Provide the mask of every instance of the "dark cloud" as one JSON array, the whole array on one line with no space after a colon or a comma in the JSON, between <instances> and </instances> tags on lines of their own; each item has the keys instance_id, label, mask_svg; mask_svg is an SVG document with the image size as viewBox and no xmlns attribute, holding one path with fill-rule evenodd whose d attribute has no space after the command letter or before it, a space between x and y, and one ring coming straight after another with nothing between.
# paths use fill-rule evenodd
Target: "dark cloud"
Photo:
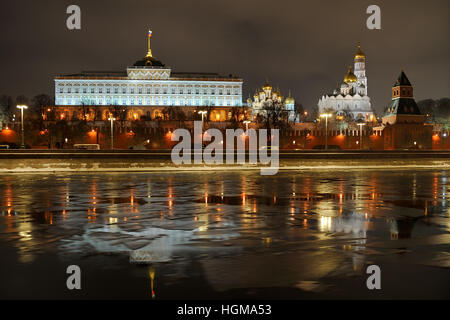
<instances>
[{"instance_id":1,"label":"dark cloud","mask_svg":"<svg viewBox=\"0 0 450 320\"><path fill-rule=\"evenodd\" d=\"M33 95L43 92L53 93L53 77L58 74L71 73L87 70L122 70L146 53L146 33L149 26L153 30L152 47L154 55L177 71L202 71L238 74L244 79L244 99L268 78L285 93L290 89L296 99L311 108L323 93L330 92L342 78L351 63L358 40L367 56L367 69L369 93L377 110L381 111L390 99L390 88L403 67L414 85L417 99L449 97L449 0L432 0L363 1L359 0L325 1L224 1L220 0L182 1L16 1L7 0L0 3L1 48L0 54L1 64L0 93ZM66 29L66 7L71 4L78 4L82 11L82 31L70 31ZM378 4L382 10L382 30L369 30L365 27L366 9L371 4Z\"/></svg>"}]
</instances>

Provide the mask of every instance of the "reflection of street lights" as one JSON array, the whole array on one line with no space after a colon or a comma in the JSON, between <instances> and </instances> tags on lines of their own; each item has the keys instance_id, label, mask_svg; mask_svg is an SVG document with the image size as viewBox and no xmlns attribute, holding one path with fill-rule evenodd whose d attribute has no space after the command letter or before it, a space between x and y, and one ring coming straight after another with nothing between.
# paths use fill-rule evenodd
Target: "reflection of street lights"
<instances>
[{"instance_id":1,"label":"reflection of street lights","mask_svg":"<svg viewBox=\"0 0 450 320\"><path fill-rule=\"evenodd\" d=\"M356 124L360 127L360 143L359 143L360 145L360 149L362 149L362 126L366 124L364 123L360 123Z\"/></svg>"},{"instance_id":2,"label":"reflection of street lights","mask_svg":"<svg viewBox=\"0 0 450 320\"><path fill-rule=\"evenodd\" d=\"M110 120L111 124L111 149L115 148L114 147L113 142L114 137L113 136L113 121L117 120L115 119L117 118L111 117L107 119Z\"/></svg>"},{"instance_id":3,"label":"reflection of street lights","mask_svg":"<svg viewBox=\"0 0 450 320\"><path fill-rule=\"evenodd\" d=\"M325 145L325 150L329 149L328 148L328 117L329 117L333 115L329 113L325 113L320 115L321 118L325 118L326 120L326 128Z\"/></svg>"},{"instance_id":4,"label":"reflection of street lights","mask_svg":"<svg viewBox=\"0 0 450 320\"><path fill-rule=\"evenodd\" d=\"M25 148L24 137L24 109L26 109L29 107L25 105L17 105L17 108L21 109L21 126L22 140L21 147L22 149Z\"/></svg>"},{"instance_id":5,"label":"reflection of street lights","mask_svg":"<svg viewBox=\"0 0 450 320\"><path fill-rule=\"evenodd\" d=\"M199 115L200 113L202 117L202 130L203 132L203 127L204 117L207 113L207 111L198 111Z\"/></svg>"}]
</instances>

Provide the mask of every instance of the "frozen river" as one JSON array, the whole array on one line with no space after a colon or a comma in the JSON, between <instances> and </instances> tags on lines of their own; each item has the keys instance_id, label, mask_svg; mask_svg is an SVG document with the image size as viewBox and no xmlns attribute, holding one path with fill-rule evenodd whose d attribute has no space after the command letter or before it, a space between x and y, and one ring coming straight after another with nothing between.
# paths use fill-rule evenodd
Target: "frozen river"
<instances>
[{"instance_id":1,"label":"frozen river","mask_svg":"<svg viewBox=\"0 0 450 320\"><path fill-rule=\"evenodd\" d=\"M443 170L392 171L330 170L316 171L282 171L274 176L262 176L253 171L170 173L36 174L5 174L0 177L0 298L152 298L151 279L155 299L239 298L450 298L450 218L448 172ZM366 267L371 264L379 264L382 274L382 290L369 291L366 286ZM73 264L80 266L82 273L82 289L70 291L66 287L66 267ZM138 253L150 260L149 264L130 263L130 256Z\"/></svg>"}]
</instances>

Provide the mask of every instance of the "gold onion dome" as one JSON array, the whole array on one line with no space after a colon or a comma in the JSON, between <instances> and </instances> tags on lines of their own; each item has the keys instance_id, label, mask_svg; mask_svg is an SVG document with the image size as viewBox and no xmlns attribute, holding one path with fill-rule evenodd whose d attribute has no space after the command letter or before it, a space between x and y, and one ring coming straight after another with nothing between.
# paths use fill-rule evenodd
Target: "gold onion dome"
<instances>
[{"instance_id":1,"label":"gold onion dome","mask_svg":"<svg viewBox=\"0 0 450 320\"><path fill-rule=\"evenodd\" d=\"M365 55L362 51L360 47L360 44L358 44L358 48L356 53L355 54L354 58L357 59L365 59L366 56Z\"/></svg>"},{"instance_id":2,"label":"gold onion dome","mask_svg":"<svg viewBox=\"0 0 450 320\"><path fill-rule=\"evenodd\" d=\"M263 87L263 90L271 90L272 88L272 87L269 83L267 79Z\"/></svg>"},{"instance_id":3,"label":"gold onion dome","mask_svg":"<svg viewBox=\"0 0 450 320\"><path fill-rule=\"evenodd\" d=\"M294 100L292 96L291 98L291 94L289 90L289 94L288 96L285 100L285 103L288 104L293 104L294 102Z\"/></svg>"},{"instance_id":4,"label":"gold onion dome","mask_svg":"<svg viewBox=\"0 0 450 320\"><path fill-rule=\"evenodd\" d=\"M349 66L348 71L344 78L344 82L347 83L357 82L357 78L353 72L352 69L352 67L350 67Z\"/></svg>"}]
</instances>

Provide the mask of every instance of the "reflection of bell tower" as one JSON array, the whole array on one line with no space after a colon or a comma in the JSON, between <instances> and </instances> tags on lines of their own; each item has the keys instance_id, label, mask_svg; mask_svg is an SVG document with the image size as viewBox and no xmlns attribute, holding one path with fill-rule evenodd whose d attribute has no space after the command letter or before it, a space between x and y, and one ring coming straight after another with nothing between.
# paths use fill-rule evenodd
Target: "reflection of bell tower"
<instances>
[{"instance_id":1,"label":"reflection of bell tower","mask_svg":"<svg viewBox=\"0 0 450 320\"><path fill-rule=\"evenodd\" d=\"M154 289L154 283L155 271L154 267L149 267L148 270L151 283L151 288L152 298L153 300L156 296Z\"/></svg>"}]
</instances>

